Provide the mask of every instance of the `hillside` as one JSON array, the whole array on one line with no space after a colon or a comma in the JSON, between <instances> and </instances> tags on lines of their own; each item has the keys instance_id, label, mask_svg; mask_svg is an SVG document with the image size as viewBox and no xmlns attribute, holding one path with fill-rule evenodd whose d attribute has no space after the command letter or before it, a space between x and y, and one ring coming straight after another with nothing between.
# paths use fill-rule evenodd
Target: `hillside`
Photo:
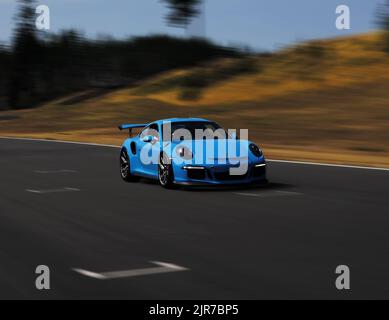
<instances>
[{"instance_id":1,"label":"hillside","mask_svg":"<svg viewBox=\"0 0 389 320\"><path fill-rule=\"evenodd\" d=\"M389 57L383 53L379 34L368 34L352 37L310 42L284 49L274 54L242 58L226 59L209 62L195 68L164 73L129 88L105 92L95 91L79 93L48 103L36 109L0 112L0 135L46 138L116 144L120 144L126 135L117 131L116 126L123 122L149 122L162 118L182 116L192 116L209 118L218 122L227 128L249 128L251 138L263 146L267 155L272 158L321 161L362 165L389 166Z\"/></svg>"}]
</instances>

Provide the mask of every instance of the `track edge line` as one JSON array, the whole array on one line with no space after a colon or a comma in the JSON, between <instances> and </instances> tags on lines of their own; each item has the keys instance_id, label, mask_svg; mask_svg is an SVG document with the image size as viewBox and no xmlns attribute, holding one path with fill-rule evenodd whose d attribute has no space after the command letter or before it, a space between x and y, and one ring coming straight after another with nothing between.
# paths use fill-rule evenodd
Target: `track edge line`
<instances>
[{"instance_id":1,"label":"track edge line","mask_svg":"<svg viewBox=\"0 0 389 320\"><path fill-rule=\"evenodd\" d=\"M353 169L383 171L389 171L389 168L375 167L358 166L352 165L346 165L326 163L300 161L288 160L268 159L267 162L284 163L303 165L321 166ZM47 142L56 143L72 144L77 145L83 145L90 146L111 148L115 148L119 149L121 146L105 144L92 143L71 141L60 140L56 140L33 138L24 138L14 137L0 136L0 139L18 140L25 141Z\"/></svg>"}]
</instances>

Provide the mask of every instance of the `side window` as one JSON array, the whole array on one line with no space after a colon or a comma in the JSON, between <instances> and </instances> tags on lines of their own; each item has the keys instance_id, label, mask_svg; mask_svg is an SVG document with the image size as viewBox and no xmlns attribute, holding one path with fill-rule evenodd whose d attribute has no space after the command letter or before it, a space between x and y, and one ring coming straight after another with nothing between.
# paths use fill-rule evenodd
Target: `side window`
<instances>
[{"instance_id":1,"label":"side window","mask_svg":"<svg viewBox=\"0 0 389 320\"><path fill-rule=\"evenodd\" d=\"M153 124L151 125L145 129L144 129L140 135L141 139L142 138L146 136L151 136L155 137L156 140L159 140L159 133L158 126L157 124Z\"/></svg>"},{"instance_id":2,"label":"side window","mask_svg":"<svg viewBox=\"0 0 389 320\"><path fill-rule=\"evenodd\" d=\"M150 127L148 127L144 129L139 135L142 139L143 137L147 136L148 130L149 132Z\"/></svg>"},{"instance_id":3,"label":"side window","mask_svg":"<svg viewBox=\"0 0 389 320\"><path fill-rule=\"evenodd\" d=\"M155 136L153 137L159 138L159 129L157 124L154 124L150 126L150 135Z\"/></svg>"}]
</instances>

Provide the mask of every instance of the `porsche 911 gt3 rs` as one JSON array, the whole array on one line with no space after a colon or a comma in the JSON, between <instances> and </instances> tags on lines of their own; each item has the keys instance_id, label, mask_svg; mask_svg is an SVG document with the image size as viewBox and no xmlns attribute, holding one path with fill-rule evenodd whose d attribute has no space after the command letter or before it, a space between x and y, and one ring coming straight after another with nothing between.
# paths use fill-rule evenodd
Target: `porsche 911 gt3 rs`
<instances>
[{"instance_id":1,"label":"porsche 911 gt3 rs","mask_svg":"<svg viewBox=\"0 0 389 320\"><path fill-rule=\"evenodd\" d=\"M131 136L123 142L120 154L120 176L127 182L136 182L142 177L157 180L163 188L170 188L179 185L227 185L261 183L266 182L266 162L262 150L255 144L245 139L237 139L235 135L228 132L212 121L195 118L178 118L157 121L150 124L126 124L119 126L120 130L129 130ZM143 129L140 134L132 136L133 129Z\"/></svg>"}]
</instances>

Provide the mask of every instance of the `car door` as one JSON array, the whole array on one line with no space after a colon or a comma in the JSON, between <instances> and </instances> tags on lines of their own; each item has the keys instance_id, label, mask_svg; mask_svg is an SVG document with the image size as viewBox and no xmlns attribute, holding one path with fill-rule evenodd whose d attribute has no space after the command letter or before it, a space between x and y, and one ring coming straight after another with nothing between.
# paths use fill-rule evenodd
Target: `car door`
<instances>
[{"instance_id":1,"label":"car door","mask_svg":"<svg viewBox=\"0 0 389 320\"><path fill-rule=\"evenodd\" d=\"M160 149L160 135L159 128L158 124L152 124L142 131L139 137L138 154L139 154L140 166L143 174L149 176L154 177L158 177L158 165Z\"/></svg>"}]
</instances>

